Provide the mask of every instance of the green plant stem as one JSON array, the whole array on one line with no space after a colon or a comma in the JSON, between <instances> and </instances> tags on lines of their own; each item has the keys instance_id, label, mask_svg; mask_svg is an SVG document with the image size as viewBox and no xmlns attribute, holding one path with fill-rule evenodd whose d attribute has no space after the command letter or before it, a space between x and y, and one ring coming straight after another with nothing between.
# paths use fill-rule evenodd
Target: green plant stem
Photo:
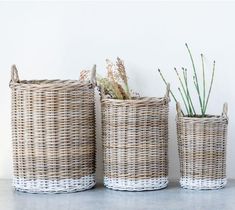
<instances>
[{"instance_id":1,"label":"green plant stem","mask_svg":"<svg viewBox=\"0 0 235 210\"><path fill-rule=\"evenodd\" d=\"M187 104L189 115L192 115L192 109L190 104L189 99L187 96L187 93L181 78L176 68L174 68L175 71L180 82L181 86L183 90L183 92L186 98L187 102Z\"/></svg>"},{"instance_id":2,"label":"green plant stem","mask_svg":"<svg viewBox=\"0 0 235 210\"><path fill-rule=\"evenodd\" d=\"M192 101L189 91L187 77L187 69L182 68L184 77L185 87L186 85L187 96L191 105L192 109L194 115L196 115L196 112L194 107Z\"/></svg>"},{"instance_id":3,"label":"green plant stem","mask_svg":"<svg viewBox=\"0 0 235 210\"><path fill-rule=\"evenodd\" d=\"M205 72L204 63L203 54L201 54L202 65L203 77L203 117L205 114L205 110L206 112L205 107L205 88L206 90L205 83Z\"/></svg>"},{"instance_id":4,"label":"green plant stem","mask_svg":"<svg viewBox=\"0 0 235 210\"><path fill-rule=\"evenodd\" d=\"M158 71L160 75L166 86L168 85L168 83L165 79L160 69L158 69ZM177 104L177 102L178 102L175 96L171 90L170 89L170 93ZM181 110L182 115L184 116L184 112Z\"/></svg>"},{"instance_id":5,"label":"green plant stem","mask_svg":"<svg viewBox=\"0 0 235 210\"><path fill-rule=\"evenodd\" d=\"M197 91L197 85L196 81L195 76L193 76L193 81L196 89ZM201 113L203 113L202 110L202 106L201 109ZM198 96L199 98L199 93ZM200 102L200 97L199 100Z\"/></svg>"},{"instance_id":6,"label":"green plant stem","mask_svg":"<svg viewBox=\"0 0 235 210\"><path fill-rule=\"evenodd\" d=\"M206 111L209 99L211 92L212 87L214 79L215 67L215 60L213 63L213 70L211 79L210 86L207 98L205 106L205 113Z\"/></svg>"},{"instance_id":7,"label":"green plant stem","mask_svg":"<svg viewBox=\"0 0 235 210\"><path fill-rule=\"evenodd\" d=\"M168 84L163 75L160 69L158 69L158 71L161 77L165 84L166 86ZM177 100L172 91L170 89L170 92L172 96L176 103L177 103Z\"/></svg>"},{"instance_id":8,"label":"green plant stem","mask_svg":"<svg viewBox=\"0 0 235 210\"><path fill-rule=\"evenodd\" d=\"M181 96L186 109L188 116L192 115L190 114L189 109L187 106L186 101L180 88L178 88L179 91Z\"/></svg>"},{"instance_id":9,"label":"green plant stem","mask_svg":"<svg viewBox=\"0 0 235 210\"><path fill-rule=\"evenodd\" d=\"M190 50L186 42L185 44L187 49L190 56L190 57L192 64L194 72L195 81L194 83L198 94L200 106L201 108L201 112L203 115L203 108L202 101L200 93L200 90L198 80L196 70L193 58Z\"/></svg>"}]
</instances>

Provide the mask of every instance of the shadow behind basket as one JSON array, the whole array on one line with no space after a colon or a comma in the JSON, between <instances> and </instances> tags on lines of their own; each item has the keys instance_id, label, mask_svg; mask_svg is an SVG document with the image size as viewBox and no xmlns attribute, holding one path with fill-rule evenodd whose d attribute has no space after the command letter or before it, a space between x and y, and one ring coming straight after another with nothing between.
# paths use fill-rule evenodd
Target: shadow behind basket
<instances>
[{"instance_id":1,"label":"shadow behind basket","mask_svg":"<svg viewBox=\"0 0 235 210\"><path fill-rule=\"evenodd\" d=\"M224 187L226 184L226 152L227 130L228 121L227 112L227 104L224 105L224 110L222 116L208 116L203 118L189 117L185 117L181 115L181 110L179 104L177 104L177 109L178 115L176 119L177 125L178 146L180 163L180 168L181 176L180 183L183 188L192 189L218 189Z\"/></svg>"},{"instance_id":2,"label":"shadow behind basket","mask_svg":"<svg viewBox=\"0 0 235 210\"><path fill-rule=\"evenodd\" d=\"M168 183L168 158L167 154L168 146L168 114L169 92L169 85L166 96L162 98L144 98L129 100L103 99L102 102L102 118L103 138L104 160L104 185L109 188L118 190L137 191L162 189L166 187Z\"/></svg>"},{"instance_id":3,"label":"shadow behind basket","mask_svg":"<svg viewBox=\"0 0 235 210\"><path fill-rule=\"evenodd\" d=\"M12 127L13 149L13 166L14 170L13 185L16 190L35 193L41 192L46 193L72 192L85 190L91 188L95 185L95 124L94 101L94 86L90 82L82 84L77 80L44 80L20 81L18 75L17 69L14 65L12 68L12 78L10 85L12 92Z\"/></svg>"}]
</instances>

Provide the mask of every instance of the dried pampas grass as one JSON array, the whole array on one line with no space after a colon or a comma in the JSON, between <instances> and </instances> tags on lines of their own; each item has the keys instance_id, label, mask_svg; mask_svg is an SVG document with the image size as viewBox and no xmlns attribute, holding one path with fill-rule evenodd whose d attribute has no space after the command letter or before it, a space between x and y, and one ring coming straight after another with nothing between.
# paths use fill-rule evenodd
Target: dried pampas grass
<instances>
[{"instance_id":1,"label":"dried pampas grass","mask_svg":"<svg viewBox=\"0 0 235 210\"><path fill-rule=\"evenodd\" d=\"M134 98L132 97L139 98L139 94L129 89L128 83L128 79L124 63L124 61L118 57L117 56L116 64L112 63L109 59L106 59L106 63L107 75L106 77L103 77L97 74L97 82L98 88L101 93L102 97L126 100ZM90 70L84 70L80 72L80 77L79 81L82 83L89 81Z\"/></svg>"},{"instance_id":2,"label":"dried pampas grass","mask_svg":"<svg viewBox=\"0 0 235 210\"><path fill-rule=\"evenodd\" d=\"M139 97L139 94L133 92L129 90L128 82L128 78L126 72L124 61L117 57L116 64L116 65L112 63L109 59L106 59L107 67L106 65L107 73L107 77L100 77L98 76L97 80L99 89L100 89L102 96L104 96L108 98L119 99L125 100L132 99L132 97Z\"/></svg>"}]
</instances>

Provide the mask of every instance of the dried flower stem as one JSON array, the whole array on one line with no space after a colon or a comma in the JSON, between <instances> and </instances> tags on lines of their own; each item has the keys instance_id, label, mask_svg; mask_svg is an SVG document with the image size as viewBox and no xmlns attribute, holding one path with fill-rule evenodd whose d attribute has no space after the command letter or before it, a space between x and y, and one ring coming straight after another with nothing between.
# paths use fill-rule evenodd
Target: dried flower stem
<instances>
[{"instance_id":1,"label":"dried flower stem","mask_svg":"<svg viewBox=\"0 0 235 210\"><path fill-rule=\"evenodd\" d=\"M117 99L130 99L132 98L128 85L128 80L124 64L124 63L118 56L115 66L110 60L106 59L107 67L107 77L97 77L98 85L101 92L104 97L104 95L110 98Z\"/></svg>"},{"instance_id":2,"label":"dried flower stem","mask_svg":"<svg viewBox=\"0 0 235 210\"><path fill-rule=\"evenodd\" d=\"M128 96L129 99L130 97L130 93L128 85L128 80L124 64L124 61L122 60L118 57L117 58L117 63L116 61L117 68L118 74L119 72L119 77L121 78L124 83L126 93Z\"/></svg>"}]
</instances>

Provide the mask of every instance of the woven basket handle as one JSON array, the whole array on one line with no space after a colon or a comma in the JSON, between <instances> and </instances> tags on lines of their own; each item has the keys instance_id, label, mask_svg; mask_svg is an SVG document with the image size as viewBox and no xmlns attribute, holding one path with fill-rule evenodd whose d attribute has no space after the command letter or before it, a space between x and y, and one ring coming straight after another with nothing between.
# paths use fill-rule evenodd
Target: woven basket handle
<instances>
[{"instance_id":1,"label":"woven basket handle","mask_svg":"<svg viewBox=\"0 0 235 210\"><path fill-rule=\"evenodd\" d=\"M182 112L181 107L179 102L176 103L176 108L178 117L182 116Z\"/></svg>"},{"instance_id":2,"label":"woven basket handle","mask_svg":"<svg viewBox=\"0 0 235 210\"><path fill-rule=\"evenodd\" d=\"M166 87L166 92L165 97L169 99L167 100L170 100L170 95L169 97L170 91L170 83L168 83Z\"/></svg>"},{"instance_id":3,"label":"woven basket handle","mask_svg":"<svg viewBox=\"0 0 235 210\"><path fill-rule=\"evenodd\" d=\"M96 65L93 65L93 67L91 71L91 73L90 82L94 85L98 84L97 83L96 78Z\"/></svg>"},{"instance_id":4,"label":"woven basket handle","mask_svg":"<svg viewBox=\"0 0 235 210\"><path fill-rule=\"evenodd\" d=\"M16 67L16 65L12 65L11 70L11 79L10 83L14 82L12 83L18 83L20 81L19 78L18 71Z\"/></svg>"},{"instance_id":5,"label":"woven basket handle","mask_svg":"<svg viewBox=\"0 0 235 210\"><path fill-rule=\"evenodd\" d=\"M226 103L224 103L223 108L222 116L228 117L227 116L228 110L228 104Z\"/></svg>"}]
</instances>

